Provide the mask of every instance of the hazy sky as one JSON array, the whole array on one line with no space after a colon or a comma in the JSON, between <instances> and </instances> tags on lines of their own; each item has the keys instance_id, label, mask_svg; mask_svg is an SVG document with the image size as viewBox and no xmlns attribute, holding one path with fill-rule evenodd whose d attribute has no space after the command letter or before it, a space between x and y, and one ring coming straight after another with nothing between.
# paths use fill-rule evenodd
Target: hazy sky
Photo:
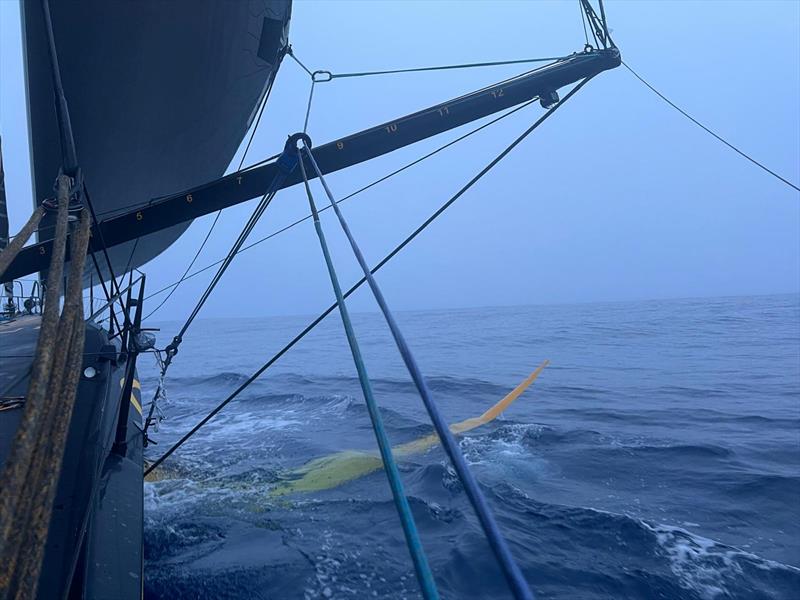
<instances>
[{"instance_id":1,"label":"hazy sky","mask_svg":"<svg viewBox=\"0 0 800 600\"><path fill-rule=\"evenodd\" d=\"M378 276L391 305L399 309L790 292L800 290L800 195L756 168L672 111L621 67L596 78L390 264ZM800 180L800 2L619 2L607 1L608 18L625 60L679 105L790 180ZM583 34L576 0L564 2L295 2L290 37L297 55L313 69L351 71L568 54L583 47ZM543 112L537 104L342 205L369 261L375 263ZM239 256L200 316L314 313L331 303L332 293L312 225L309 221ZM505 68L339 80L317 87L309 131L317 144L447 99L524 70ZM29 214L31 204L17 5L9 0L1 0L0 121L13 234ZM307 77L289 58L283 64L264 119L248 156L248 163L279 151L287 134L301 129L308 89ZM456 131L328 177L333 191L341 197L463 132ZM196 222L176 245L145 267L151 292L175 280L184 270L211 223L208 216ZM309 208L301 188L281 191L250 238L255 240L305 214ZM225 211L197 266L222 258L253 207L253 202ZM358 278L358 268L332 214L323 219L344 286ZM183 318L212 275L211 271L185 282L160 312L159 318ZM351 302L355 310L374 309L366 290Z\"/></svg>"}]
</instances>

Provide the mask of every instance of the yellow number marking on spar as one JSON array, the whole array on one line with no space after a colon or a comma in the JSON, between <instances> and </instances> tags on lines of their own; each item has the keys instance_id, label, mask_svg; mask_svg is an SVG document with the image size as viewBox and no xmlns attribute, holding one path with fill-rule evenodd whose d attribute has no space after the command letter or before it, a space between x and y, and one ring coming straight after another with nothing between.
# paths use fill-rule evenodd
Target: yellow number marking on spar
<instances>
[{"instance_id":1,"label":"yellow number marking on spar","mask_svg":"<svg viewBox=\"0 0 800 600\"><path fill-rule=\"evenodd\" d=\"M133 382L132 389L130 397L130 402L141 416L142 414L142 408L140 404L133 393L133 389L137 389L141 391L141 385L138 379L134 379ZM120 388L124 387L125 379L121 377L120 382Z\"/></svg>"},{"instance_id":2,"label":"yellow number marking on spar","mask_svg":"<svg viewBox=\"0 0 800 600\"><path fill-rule=\"evenodd\" d=\"M296 492L309 492L330 489L378 470L383 466L379 456L366 452L347 450L310 461L305 465L285 475L286 482L270 491L273 496L278 496ZM493 420L511 405L536 379L549 362L546 360L522 382L501 400L481 415L449 426L452 433L459 434L472 430ZM406 456L425 451L438 443L439 436L435 433L395 447L391 450L397 456Z\"/></svg>"}]
</instances>

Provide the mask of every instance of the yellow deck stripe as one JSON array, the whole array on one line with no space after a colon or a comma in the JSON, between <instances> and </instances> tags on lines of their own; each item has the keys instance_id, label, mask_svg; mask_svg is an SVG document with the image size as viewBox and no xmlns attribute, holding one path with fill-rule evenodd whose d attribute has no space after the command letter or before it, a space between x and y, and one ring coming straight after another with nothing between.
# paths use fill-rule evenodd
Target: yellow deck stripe
<instances>
[{"instance_id":1,"label":"yellow deck stripe","mask_svg":"<svg viewBox=\"0 0 800 600\"><path fill-rule=\"evenodd\" d=\"M135 397L132 389L137 389L141 391L141 385L138 379L134 379L130 398L130 402L141 416L143 412L140 404ZM120 387L124 387L125 380L123 377L120 381Z\"/></svg>"}]
</instances>

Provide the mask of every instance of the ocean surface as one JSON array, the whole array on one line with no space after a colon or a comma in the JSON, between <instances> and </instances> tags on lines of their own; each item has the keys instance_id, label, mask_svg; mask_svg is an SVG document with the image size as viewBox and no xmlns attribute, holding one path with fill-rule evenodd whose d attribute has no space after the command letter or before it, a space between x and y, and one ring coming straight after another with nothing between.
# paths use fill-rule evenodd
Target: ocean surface
<instances>
[{"instance_id":1,"label":"ocean surface","mask_svg":"<svg viewBox=\"0 0 800 600\"><path fill-rule=\"evenodd\" d=\"M796 599L800 591L800 296L768 296L403 312L397 315L438 403L451 423L478 415L509 392L546 358L552 361L536 382L497 420L462 436L460 443L533 590L542 599ZM337 313L332 315L168 460L145 489L145 598L210 598L219 599L420 598L384 473L377 471L332 489L278 496L271 493L292 469L340 450L374 451L376 445ZM190 330L167 378L164 418L146 454L152 461L311 320L311 316L278 318L201 320ZM460 484L439 446L400 462L406 490L443 599L510 598ZM432 428L379 314L354 314L354 324L393 445L431 434ZM145 400L151 396L156 382L155 364L148 358L139 362ZM179 323L161 323L159 346L167 345Z\"/></svg>"}]
</instances>

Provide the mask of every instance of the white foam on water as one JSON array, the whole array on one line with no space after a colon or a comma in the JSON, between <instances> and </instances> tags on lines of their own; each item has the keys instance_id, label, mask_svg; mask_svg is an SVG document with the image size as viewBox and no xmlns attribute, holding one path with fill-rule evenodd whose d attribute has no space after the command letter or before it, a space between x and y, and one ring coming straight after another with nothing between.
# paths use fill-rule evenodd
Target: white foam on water
<instances>
[{"instance_id":1,"label":"white foam on water","mask_svg":"<svg viewBox=\"0 0 800 600\"><path fill-rule=\"evenodd\" d=\"M696 592L705 600L715 600L719 598L735 596L728 587L736 584L736 579L743 575L743 565L765 570L779 569L793 571L800 575L800 569L774 561L768 560L751 553L716 542L678 527L663 525L652 525L640 520L642 526L653 533L660 548L664 550L669 559L672 572L677 576L681 586Z\"/></svg>"},{"instance_id":2,"label":"white foam on water","mask_svg":"<svg viewBox=\"0 0 800 600\"><path fill-rule=\"evenodd\" d=\"M505 424L493 432L486 434L478 433L462 437L459 442L461 450L469 464L481 464L487 462L496 462L505 459L516 459L531 454L523 441L527 434L531 433L538 434L545 428L541 425L531 424Z\"/></svg>"},{"instance_id":3,"label":"white foam on water","mask_svg":"<svg viewBox=\"0 0 800 600\"><path fill-rule=\"evenodd\" d=\"M537 479L550 470L549 462L533 454L525 439L532 434L538 435L545 427L534 424L505 424L491 433L467 435L459 440L459 446L468 464L480 468L485 466L490 468L486 470L490 477L498 477L505 482L510 478ZM498 467L502 467L502 474L498 471Z\"/></svg>"},{"instance_id":4,"label":"white foam on water","mask_svg":"<svg viewBox=\"0 0 800 600\"><path fill-rule=\"evenodd\" d=\"M226 418L221 420L209 429L208 435L210 439L226 438L234 440L239 439L244 435L251 435L256 432L269 431L282 431L296 429L301 429L303 422L296 410L286 410L279 412L242 412L232 413Z\"/></svg>"},{"instance_id":5,"label":"white foam on water","mask_svg":"<svg viewBox=\"0 0 800 600\"><path fill-rule=\"evenodd\" d=\"M307 581L303 591L303 600L315 600L331 598L357 598L386 597L383 591L388 584L387 579L381 574L372 557L366 560L362 558L360 550L348 550L347 542L343 542L339 533L325 529L318 537L319 545L314 554L306 556L314 564L314 573ZM402 576L397 589L398 597L414 596L412 573ZM410 583L410 589L405 586Z\"/></svg>"},{"instance_id":6,"label":"white foam on water","mask_svg":"<svg viewBox=\"0 0 800 600\"><path fill-rule=\"evenodd\" d=\"M331 415L343 416L354 401L352 397L341 395L333 395L320 398L325 401L322 404L311 402L307 398L299 396L290 404L281 406L259 407L255 410L245 410L240 406L217 416L205 425L197 434L197 438L204 438L203 446L209 442L239 440L256 433L296 431L303 430L311 419L329 419ZM173 428L181 431L184 425L190 426L195 424L203 414L192 414L172 419L176 424Z\"/></svg>"}]
</instances>

